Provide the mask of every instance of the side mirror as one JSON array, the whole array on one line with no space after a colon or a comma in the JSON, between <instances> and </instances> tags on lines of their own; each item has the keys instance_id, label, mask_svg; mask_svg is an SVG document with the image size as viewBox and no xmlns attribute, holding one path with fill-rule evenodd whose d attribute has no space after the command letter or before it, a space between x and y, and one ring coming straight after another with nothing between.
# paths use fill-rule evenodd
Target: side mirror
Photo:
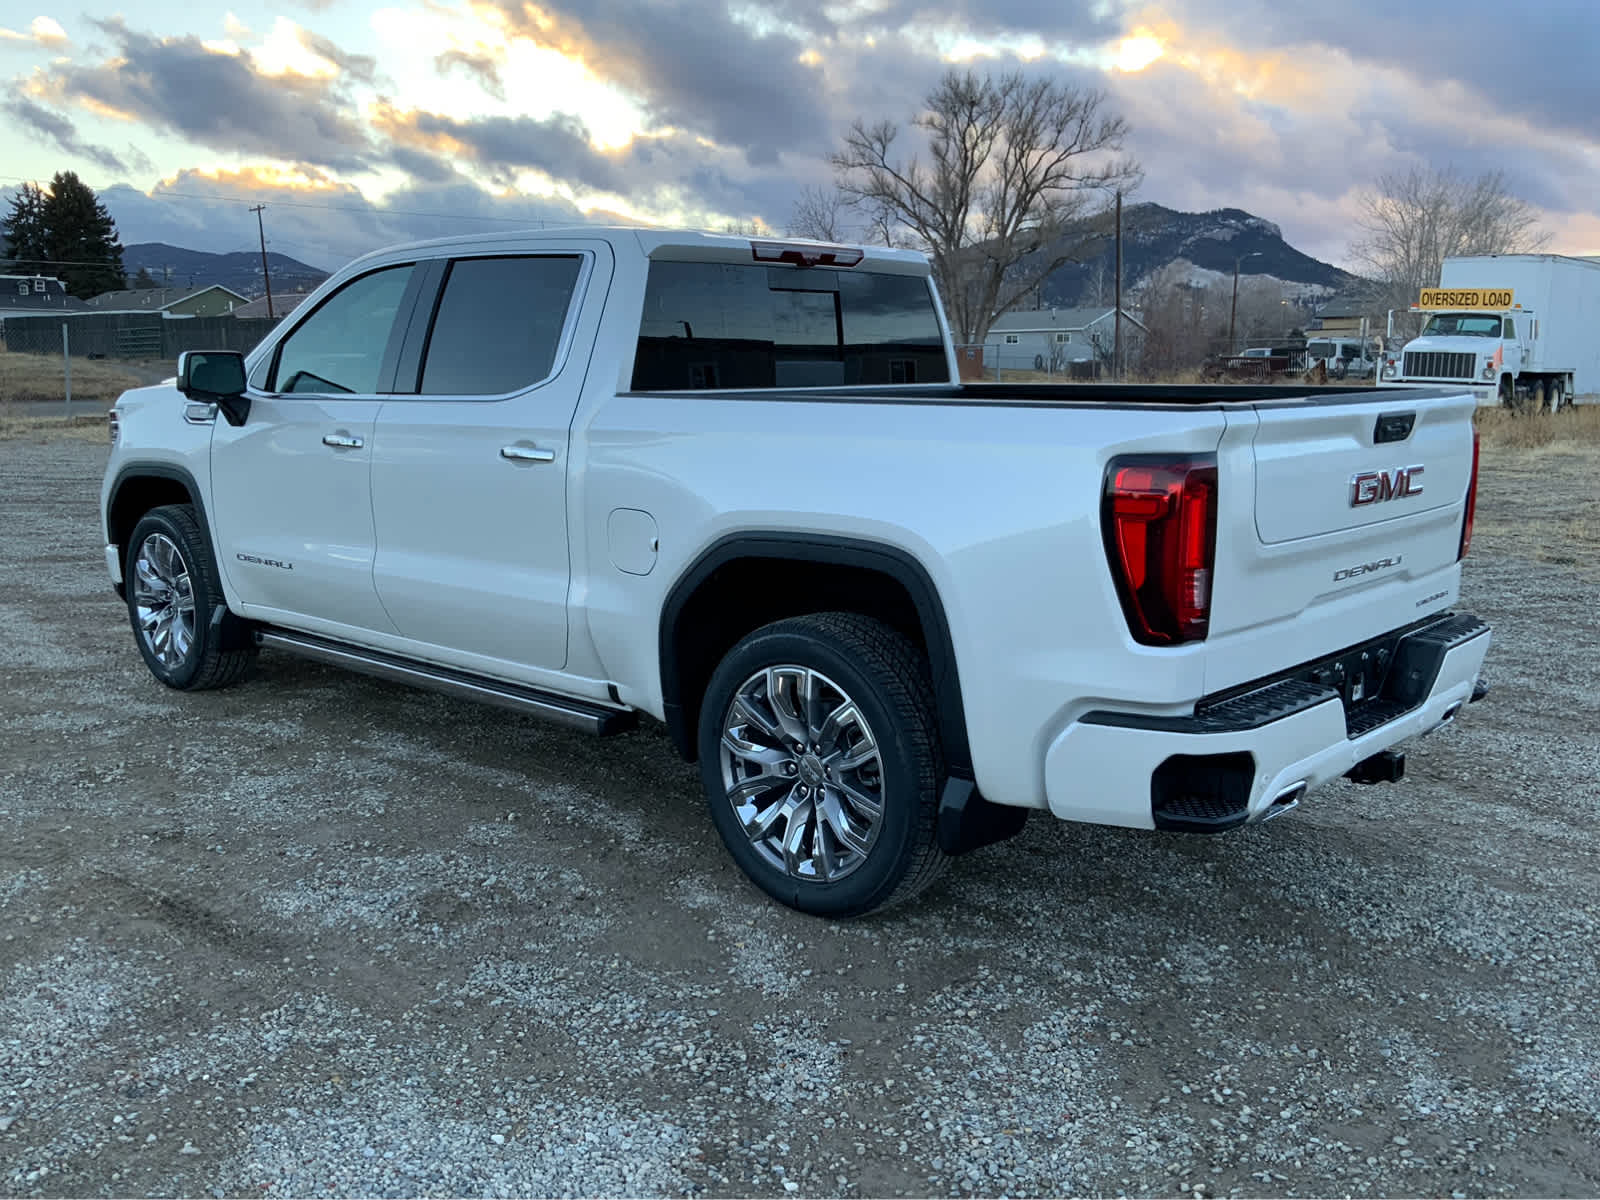
<instances>
[{"instance_id":1,"label":"side mirror","mask_svg":"<svg viewBox=\"0 0 1600 1200\"><path fill-rule=\"evenodd\" d=\"M235 351L188 351L180 353L177 366L176 386L181 393L191 400L216 404L226 420L234 426L242 426L248 415L250 403L246 395L246 377L243 356Z\"/></svg>"}]
</instances>

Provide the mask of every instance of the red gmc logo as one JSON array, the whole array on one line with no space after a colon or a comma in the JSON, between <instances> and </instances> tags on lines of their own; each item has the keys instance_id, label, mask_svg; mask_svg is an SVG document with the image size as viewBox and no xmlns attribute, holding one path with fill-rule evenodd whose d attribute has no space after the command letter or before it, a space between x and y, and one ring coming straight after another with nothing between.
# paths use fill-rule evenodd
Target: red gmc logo
<instances>
[{"instance_id":1,"label":"red gmc logo","mask_svg":"<svg viewBox=\"0 0 1600 1200\"><path fill-rule=\"evenodd\" d=\"M1421 479L1425 469L1421 464L1388 471L1365 472L1354 475L1351 479L1351 507L1359 507L1410 496L1420 495L1423 491Z\"/></svg>"}]
</instances>

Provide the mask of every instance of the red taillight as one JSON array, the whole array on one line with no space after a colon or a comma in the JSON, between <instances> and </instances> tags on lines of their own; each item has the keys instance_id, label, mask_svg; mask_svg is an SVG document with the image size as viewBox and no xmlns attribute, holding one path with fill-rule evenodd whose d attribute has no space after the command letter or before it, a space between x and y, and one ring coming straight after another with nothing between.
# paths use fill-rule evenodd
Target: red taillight
<instances>
[{"instance_id":1,"label":"red taillight","mask_svg":"<svg viewBox=\"0 0 1600 1200\"><path fill-rule=\"evenodd\" d=\"M753 242L751 244L754 260L760 262L781 262L806 267L819 265L841 267L852 267L860 263L864 257L864 250L854 247L788 242Z\"/></svg>"},{"instance_id":2,"label":"red taillight","mask_svg":"<svg viewBox=\"0 0 1600 1200\"><path fill-rule=\"evenodd\" d=\"M1102 518L1109 559L1132 635L1143 644L1168 645L1204 639L1208 630L1216 538L1217 474L1214 455L1181 458L1140 456L1115 459L1108 468Z\"/></svg>"},{"instance_id":3,"label":"red taillight","mask_svg":"<svg viewBox=\"0 0 1600 1200\"><path fill-rule=\"evenodd\" d=\"M1474 428L1472 467L1465 503L1465 511L1458 556L1458 561L1465 557L1470 547L1475 516L1475 506L1479 472L1479 432Z\"/></svg>"}]
</instances>

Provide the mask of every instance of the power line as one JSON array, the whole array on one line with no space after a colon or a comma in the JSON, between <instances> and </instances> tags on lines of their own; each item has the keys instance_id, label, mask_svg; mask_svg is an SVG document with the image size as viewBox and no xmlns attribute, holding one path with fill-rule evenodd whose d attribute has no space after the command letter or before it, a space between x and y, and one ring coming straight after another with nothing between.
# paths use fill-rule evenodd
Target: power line
<instances>
[{"instance_id":1,"label":"power line","mask_svg":"<svg viewBox=\"0 0 1600 1200\"><path fill-rule=\"evenodd\" d=\"M324 211L342 212L380 217L389 216L407 216L438 219L470 220L530 226L544 227L549 223L540 219L492 216L399 209L374 205L369 206L316 204L307 202L274 200L274 205ZM202 200L224 203L238 203L239 197L158 190L147 194L157 196Z\"/></svg>"},{"instance_id":2,"label":"power line","mask_svg":"<svg viewBox=\"0 0 1600 1200\"><path fill-rule=\"evenodd\" d=\"M349 213L374 216L408 216L447 220L469 220L545 228L550 222L539 219L425 211L382 207L374 203L366 207L355 205L339 205L275 199L271 202L276 206ZM200 200L228 204L238 203L243 197L156 189L144 195ZM30 183L37 182L28 177L0 175L0 179L16 182ZM98 193L106 189L94 189Z\"/></svg>"}]
</instances>

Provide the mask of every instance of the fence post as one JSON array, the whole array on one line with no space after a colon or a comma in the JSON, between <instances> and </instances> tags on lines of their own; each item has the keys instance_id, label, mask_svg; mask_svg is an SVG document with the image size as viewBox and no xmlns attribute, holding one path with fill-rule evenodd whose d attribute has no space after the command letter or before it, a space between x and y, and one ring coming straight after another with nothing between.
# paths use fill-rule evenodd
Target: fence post
<instances>
[{"instance_id":1,"label":"fence post","mask_svg":"<svg viewBox=\"0 0 1600 1200\"><path fill-rule=\"evenodd\" d=\"M65 385L65 405L69 416L72 403L69 334L69 322L62 322L62 346L64 363Z\"/></svg>"}]
</instances>

